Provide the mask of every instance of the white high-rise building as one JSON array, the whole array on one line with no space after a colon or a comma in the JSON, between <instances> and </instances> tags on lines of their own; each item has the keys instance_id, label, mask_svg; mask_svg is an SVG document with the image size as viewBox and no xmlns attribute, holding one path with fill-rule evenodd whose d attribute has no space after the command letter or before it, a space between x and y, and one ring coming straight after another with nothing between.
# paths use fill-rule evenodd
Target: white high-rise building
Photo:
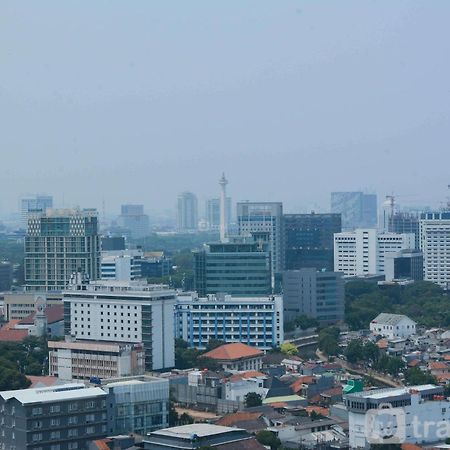
<instances>
[{"instance_id":1,"label":"white high-rise building","mask_svg":"<svg viewBox=\"0 0 450 450\"><path fill-rule=\"evenodd\" d=\"M421 214L420 225L420 246L423 253L424 263L424 279L438 284L447 290L450 285L450 211L445 212L431 213L425 213Z\"/></svg>"},{"instance_id":2,"label":"white high-rise building","mask_svg":"<svg viewBox=\"0 0 450 450\"><path fill-rule=\"evenodd\" d=\"M402 234L392 233L380 233L375 229L358 229L352 232L343 232L334 234L334 271L338 272L342 272L347 276L384 275L384 270L385 254L395 252L406 249L413 249L415 245L415 237L413 233L406 233Z\"/></svg>"},{"instance_id":3,"label":"white high-rise building","mask_svg":"<svg viewBox=\"0 0 450 450\"><path fill-rule=\"evenodd\" d=\"M73 336L79 340L125 343L143 343L145 353L145 366L147 371L174 367L174 308L176 300L176 292L161 285L148 285L143 282L100 281L88 283L78 280L64 294L64 320L65 334Z\"/></svg>"}]
</instances>

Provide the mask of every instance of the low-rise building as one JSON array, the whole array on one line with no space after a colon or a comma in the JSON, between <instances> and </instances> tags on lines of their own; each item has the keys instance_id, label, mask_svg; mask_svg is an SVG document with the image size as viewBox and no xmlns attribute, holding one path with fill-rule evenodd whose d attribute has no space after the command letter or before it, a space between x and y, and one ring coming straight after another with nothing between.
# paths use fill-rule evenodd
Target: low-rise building
<instances>
[{"instance_id":1,"label":"low-rise building","mask_svg":"<svg viewBox=\"0 0 450 450\"><path fill-rule=\"evenodd\" d=\"M218 347L202 355L204 357L213 359L222 366L223 370L228 371L235 371L258 370L262 369L262 361L264 354L261 350L241 343L230 343Z\"/></svg>"},{"instance_id":2,"label":"low-rise building","mask_svg":"<svg viewBox=\"0 0 450 450\"><path fill-rule=\"evenodd\" d=\"M265 382L268 376L257 371L249 371L243 373L235 374L225 381L224 386L224 395L225 399L240 402L245 402L246 395L250 393L255 393L261 395L262 399L264 399L269 389L265 386Z\"/></svg>"},{"instance_id":3,"label":"low-rise building","mask_svg":"<svg viewBox=\"0 0 450 450\"><path fill-rule=\"evenodd\" d=\"M406 338L416 333L416 322L404 315L384 313L382 313L370 322L370 331L376 335L380 335L389 339Z\"/></svg>"},{"instance_id":4,"label":"low-rise building","mask_svg":"<svg viewBox=\"0 0 450 450\"><path fill-rule=\"evenodd\" d=\"M194 293L178 296L175 311L175 336L184 340L192 347L204 349L211 339L218 339L228 343L235 342L241 342L265 350L280 346L284 339L283 324L283 298L279 295L262 297L234 297L222 294L212 295L201 299Z\"/></svg>"},{"instance_id":5,"label":"low-rise building","mask_svg":"<svg viewBox=\"0 0 450 450\"><path fill-rule=\"evenodd\" d=\"M14 320L16 319L21 320L34 313L36 309L36 303L44 302L47 306L58 305L62 305L62 293L40 293L38 294L30 292L8 292L4 294L4 307L5 321Z\"/></svg>"},{"instance_id":6,"label":"low-rise building","mask_svg":"<svg viewBox=\"0 0 450 450\"><path fill-rule=\"evenodd\" d=\"M48 341L49 353L49 374L64 380L99 378L108 378L143 374L145 369L145 352L142 344L138 343L96 342L89 341L67 341Z\"/></svg>"},{"instance_id":7,"label":"low-rise building","mask_svg":"<svg viewBox=\"0 0 450 450\"><path fill-rule=\"evenodd\" d=\"M89 441L107 436L106 393L98 387L87 388L82 384L67 384L65 385L34 389L26 389L0 392L0 421L1 425L0 442L0 448L21 450L30 449L36 450L40 448L53 450L86 449Z\"/></svg>"},{"instance_id":8,"label":"low-rise building","mask_svg":"<svg viewBox=\"0 0 450 450\"><path fill-rule=\"evenodd\" d=\"M214 446L216 450L230 450L238 448L253 450L265 449L265 447L258 443L253 436L248 433L243 429L207 424L199 424L187 425L169 428L150 433L144 440L144 450L166 450L189 449L198 449L202 447ZM250 447L248 441L253 441Z\"/></svg>"}]
</instances>

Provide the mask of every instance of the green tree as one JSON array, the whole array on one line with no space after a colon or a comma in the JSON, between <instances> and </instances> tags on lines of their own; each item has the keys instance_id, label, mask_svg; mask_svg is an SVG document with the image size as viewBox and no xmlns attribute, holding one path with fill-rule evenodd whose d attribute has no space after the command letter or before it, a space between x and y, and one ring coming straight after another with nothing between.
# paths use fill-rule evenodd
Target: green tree
<instances>
[{"instance_id":1,"label":"green tree","mask_svg":"<svg viewBox=\"0 0 450 450\"><path fill-rule=\"evenodd\" d=\"M321 351L330 356L339 354L340 349L339 344L340 330L336 327L328 327L320 330L318 340L318 346Z\"/></svg>"},{"instance_id":2,"label":"green tree","mask_svg":"<svg viewBox=\"0 0 450 450\"><path fill-rule=\"evenodd\" d=\"M179 425L186 425L193 424L194 422L194 418L187 413L185 412L183 413L182 413L178 420Z\"/></svg>"},{"instance_id":3,"label":"green tree","mask_svg":"<svg viewBox=\"0 0 450 450\"><path fill-rule=\"evenodd\" d=\"M363 359L364 355L364 346L361 340L357 339L350 341L346 349L345 354L345 355L347 359L350 363L355 363Z\"/></svg>"},{"instance_id":4,"label":"green tree","mask_svg":"<svg viewBox=\"0 0 450 450\"><path fill-rule=\"evenodd\" d=\"M293 356L298 355L298 349L294 344L287 342L286 342L282 344L280 348L281 353L282 353L288 356Z\"/></svg>"},{"instance_id":5,"label":"green tree","mask_svg":"<svg viewBox=\"0 0 450 450\"><path fill-rule=\"evenodd\" d=\"M364 344L363 349L363 359L367 361L372 361L370 362L375 363L379 360L380 354L380 350L376 344L370 341L368 341Z\"/></svg>"},{"instance_id":6,"label":"green tree","mask_svg":"<svg viewBox=\"0 0 450 450\"><path fill-rule=\"evenodd\" d=\"M247 408L252 407L258 406L262 405L262 396L259 394L254 392L250 392L245 395L245 404Z\"/></svg>"},{"instance_id":7,"label":"green tree","mask_svg":"<svg viewBox=\"0 0 450 450\"><path fill-rule=\"evenodd\" d=\"M258 442L262 444L262 445L269 446L271 450L276 450L281 446L281 442L275 435L275 434L267 430L261 430L256 434L256 438Z\"/></svg>"},{"instance_id":8,"label":"green tree","mask_svg":"<svg viewBox=\"0 0 450 450\"><path fill-rule=\"evenodd\" d=\"M408 385L434 384L437 384L437 381L435 377L429 373L424 372L417 367L413 367L406 370L405 375L405 383Z\"/></svg>"}]
</instances>

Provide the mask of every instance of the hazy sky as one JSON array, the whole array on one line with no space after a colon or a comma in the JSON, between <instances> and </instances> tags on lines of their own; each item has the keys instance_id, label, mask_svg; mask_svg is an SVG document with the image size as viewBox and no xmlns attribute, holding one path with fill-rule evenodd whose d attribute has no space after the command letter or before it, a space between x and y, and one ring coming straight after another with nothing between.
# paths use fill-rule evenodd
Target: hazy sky
<instances>
[{"instance_id":1,"label":"hazy sky","mask_svg":"<svg viewBox=\"0 0 450 450\"><path fill-rule=\"evenodd\" d=\"M57 204L100 207L104 198L108 212L118 211L121 203L142 202L148 210L173 208L179 191L190 190L202 199L217 195L219 176L225 170L233 200L283 200L287 211L328 208L330 190L370 190L380 195L396 192L400 204L436 204L445 199L450 178L450 2L446 0L265 1L259 0L99 1L36 1L0 0L0 213L16 210L20 195L36 192L54 194Z\"/></svg>"}]
</instances>

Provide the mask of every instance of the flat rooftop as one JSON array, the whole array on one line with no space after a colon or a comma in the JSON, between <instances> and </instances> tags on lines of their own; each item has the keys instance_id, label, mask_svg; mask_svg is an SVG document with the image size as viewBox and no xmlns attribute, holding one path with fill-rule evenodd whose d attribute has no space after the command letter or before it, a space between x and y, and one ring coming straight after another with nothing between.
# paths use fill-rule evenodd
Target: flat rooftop
<instances>
[{"instance_id":1,"label":"flat rooftop","mask_svg":"<svg viewBox=\"0 0 450 450\"><path fill-rule=\"evenodd\" d=\"M182 439L191 439L194 434L200 437L204 437L216 435L229 432L244 431L243 429L209 424L197 423L193 424L168 428L152 432L151 434L155 435L171 437Z\"/></svg>"},{"instance_id":2,"label":"flat rooftop","mask_svg":"<svg viewBox=\"0 0 450 450\"><path fill-rule=\"evenodd\" d=\"M401 396L399 395L408 394L412 390L420 392L431 390L440 387L432 384L428 384L426 385L420 385L412 386L397 388L386 388L373 390L369 391L365 391L347 394L348 397L354 397L370 399L382 399L388 397Z\"/></svg>"},{"instance_id":3,"label":"flat rooftop","mask_svg":"<svg viewBox=\"0 0 450 450\"><path fill-rule=\"evenodd\" d=\"M44 403L54 402L57 401L74 400L107 395L100 387L86 388L84 384L80 383L71 383L68 384L42 388L6 391L0 392L0 395L3 399L8 400L15 397L21 404Z\"/></svg>"}]
</instances>

